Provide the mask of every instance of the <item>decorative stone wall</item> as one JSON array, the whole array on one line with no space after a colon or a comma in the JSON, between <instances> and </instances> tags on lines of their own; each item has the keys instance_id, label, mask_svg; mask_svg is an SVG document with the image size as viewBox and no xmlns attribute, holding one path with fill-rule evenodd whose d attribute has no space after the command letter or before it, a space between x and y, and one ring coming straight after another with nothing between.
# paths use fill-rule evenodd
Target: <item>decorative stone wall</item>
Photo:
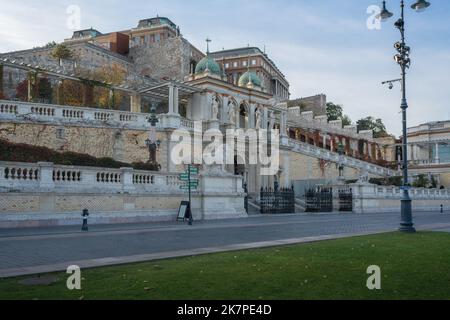
<instances>
[{"instance_id":1,"label":"decorative stone wall","mask_svg":"<svg viewBox=\"0 0 450 320\"><path fill-rule=\"evenodd\" d=\"M148 131L131 130L105 127L101 128L74 126L59 126L43 124L15 123L0 123L0 138L7 140L14 143L23 143L38 146L47 147L59 151L69 151L91 155L98 158L105 157L109 157L119 161L128 163L139 162L147 162L149 158L149 153L145 141L148 137ZM157 159L164 170L167 166L167 143L162 143L160 149L157 153ZM168 141L167 132L158 132L157 137L162 141Z\"/></svg>"},{"instance_id":2,"label":"decorative stone wall","mask_svg":"<svg viewBox=\"0 0 450 320\"><path fill-rule=\"evenodd\" d=\"M117 223L142 222L170 221L175 219L180 203L185 198L181 195L142 195L136 196L116 194L112 195L90 194L79 195L71 194L60 194L0 193L0 228L24 227L60 225L76 225L81 223L81 211L87 208L90 212L90 224Z\"/></svg>"},{"instance_id":3,"label":"decorative stone wall","mask_svg":"<svg viewBox=\"0 0 450 320\"><path fill-rule=\"evenodd\" d=\"M334 181L339 177L339 171L336 163L328 162L321 160L317 158L311 157L294 152L289 152L290 162L290 175L292 181L299 180L305 180L310 179L314 180L319 179L324 179ZM359 170L352 168L347 168L347 166L344 170L344 176L346 180L358 179L360 174Z\"/></svg>"}]
</instances>

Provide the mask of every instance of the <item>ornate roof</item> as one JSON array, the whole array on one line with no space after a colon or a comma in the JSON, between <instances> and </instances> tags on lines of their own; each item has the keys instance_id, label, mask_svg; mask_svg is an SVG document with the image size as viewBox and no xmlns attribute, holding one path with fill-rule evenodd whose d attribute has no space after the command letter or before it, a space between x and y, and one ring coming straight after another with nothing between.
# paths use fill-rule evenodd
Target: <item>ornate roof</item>
<instances>
[{"instance_id":1,"label":"ornate roof","mask_svg":"<svg viewBox=\"0 0 450 320\"><path fill-rule=\"evenodd\" d=\"M202 74L207 70L212 74L214 74L220 76L223 74L219 65L213 58L208 55L200 61L197 65L195 71L195 75Z\"/></svg>"},{"instance_id":2,"label":"ornate roof","mask_svg":"<svg viewBox=\"0 0 450 320\"><path fill-rule=\"evenodd\" d=\"M250 84L253 86L261 87L262 86L262 82L258 75L253 71L250 71L250 70L246 72L240 77L238 84L241 87L246 87Z\"/></svg>"}]
</instances>

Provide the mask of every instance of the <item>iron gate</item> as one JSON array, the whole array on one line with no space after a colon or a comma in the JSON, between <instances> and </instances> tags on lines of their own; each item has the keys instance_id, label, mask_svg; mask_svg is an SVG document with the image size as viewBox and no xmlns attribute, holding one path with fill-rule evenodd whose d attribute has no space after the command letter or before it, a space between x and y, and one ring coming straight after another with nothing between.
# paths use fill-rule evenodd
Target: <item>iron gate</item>
<instances>
[{"instance_id":1,"label":"iron gate","mask_svg":"<svg viewBox=\"0 0 450 320\"><path fill-rule=\"evenodd\" d=\"M333 212L333 196L331 187L317 187L309 189L305 192L306 208L306 212Z\"/></svg>"},{"instance_id":2,"label":"iron gate","mask_svg":"<svg viewBox=\"0 0 450 320\"><path fill-rule=\"evenodd\" d=\"M352 212L353 210L353 196L352 189L350 188L348 189L342 189L338 191L339 197L339 211L344 212Z\"/></svg>"},{"instance_id":3,"label":"iron gate","mask_svg":"<svg viewBox=\"0 0 450 320\"><path fill-rule=\"evenodd\" d=\"M286 214L295 213L295 196L294 189L280 188L282 189L274 191L270 188L262 188L260 194L260 200L261 214Z\"/></svg>"}]
</instances>

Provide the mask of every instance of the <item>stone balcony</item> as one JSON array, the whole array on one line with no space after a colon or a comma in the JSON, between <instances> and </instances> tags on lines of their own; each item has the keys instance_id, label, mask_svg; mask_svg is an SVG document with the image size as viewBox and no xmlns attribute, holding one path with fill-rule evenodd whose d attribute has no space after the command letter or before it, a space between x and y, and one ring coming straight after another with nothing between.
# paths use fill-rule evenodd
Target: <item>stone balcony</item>
<instances>
[{"instance_id":1,"label":"stone balcony","mask_svg":"<svg viewBox=\"0 0 450 320\"><path fill-rule=\"evenodd\" d=\"M0 121L15 121L19 122L26 121L49 123L53 124L57 123L70 125L73 124L82 124L96 126L108 126L141 130L148 130L151 126L148 121L149 119L149 114L111 110L46 104L0 100ZM170 128L183 128L189 130L194 129L194 122L176 115L158 115L159 121L157 127L161 129Z\"/></svg>"},{"instance_id":2,"label":"stone balcony","mask_svg":"<svg viewBox=\"0 0 450 320\"><path fill-rule=\"evenodd\" d=\"M169 194L178 193L182 194L180 187L182 183L178 178L178 173L169 173L134 170L131 168L122 168L118 169L72 166L55 165L52 163L34 163L0 162L0 192L17 193L27 192L44 193L54 192L59 193L81 194L85 193L108 194Z\"/></svg>"}]
</instances>

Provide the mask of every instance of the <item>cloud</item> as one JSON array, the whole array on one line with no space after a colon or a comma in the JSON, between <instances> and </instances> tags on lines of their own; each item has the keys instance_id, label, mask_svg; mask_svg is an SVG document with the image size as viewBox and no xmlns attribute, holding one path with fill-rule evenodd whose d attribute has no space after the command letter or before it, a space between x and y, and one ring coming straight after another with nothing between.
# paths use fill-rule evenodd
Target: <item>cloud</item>
<instances>
[{"instance_id":1,"label":"cloud","mask_svg":"<svg viewBox=\"0 0 450 320\"><path fill-rule=\"evenodd\" d=\"M44 44L52 40L59 41L70 36L72 31L66 28L66 7L72 4L79 5L82 11L82 28L94 27L103 32L115 31L137 26L138 20L158 15L167 16L180 25L183 35L198 48L204 50L206 36L213 38L212 50L248 46L266 47L268 53L289 80L293 97L297 97L325 93L330 101L342 104L353 120L368 116L382 118L391 132L397 135L401 134L400 97L399 87L391 91L381 85L382 81L399 77L399 69L392 59L394 52L392 45L399 37L398 33L389 22L379 31L369 31L366 27L367 7L378 2L371 0L350 0L346 1L324 0L318 1L296 0L249 0L245 1L233 0L186 1L178 0L143 0L124 2L119 0L103 1L71 0L43 0L39 2L28 0L3 2L0 14L0 52L23 49ZM450 44L442 39L450 37L450 26L446 17L450 4L441 2L434 4L428 13L419 15L408 11L408 41L412 48L413 65L408 74L409 124L415 125L428 121L449 119L450 90L447 89L450 71ZM398 15L397 8L391 5L391 10Z\"/></svg>"}]
</instances>

